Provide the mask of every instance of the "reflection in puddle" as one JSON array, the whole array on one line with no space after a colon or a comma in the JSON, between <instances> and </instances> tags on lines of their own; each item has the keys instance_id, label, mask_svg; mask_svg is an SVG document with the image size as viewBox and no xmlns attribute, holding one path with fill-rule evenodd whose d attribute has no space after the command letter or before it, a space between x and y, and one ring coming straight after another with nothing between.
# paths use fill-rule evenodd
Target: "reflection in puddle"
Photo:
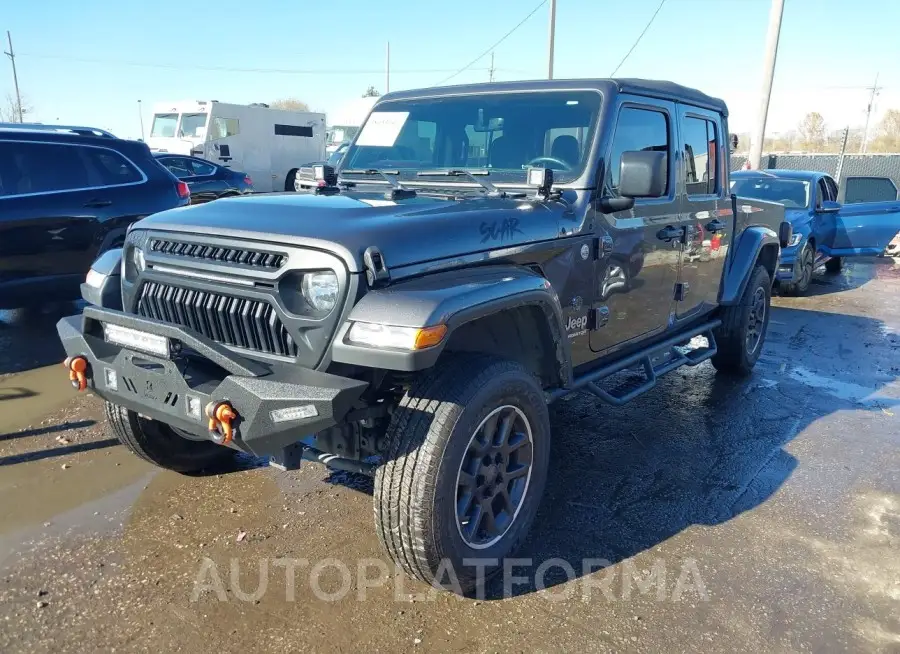
<instances>
[{"instance_id":1,"label":"reflection in puddle","mask_svg":"<svg viewBox=\"0 0 900 654\"><path fill-rule=\"evenodd\" d=\"M831 395L845 400L862 404L877 404L879 400L893 402L893 398L880 394L874 389L828 377L821 376L807 369L798 366L793 368L787 373L790 378L812 388L820 389Z\"/></svg>"}]
</instances>

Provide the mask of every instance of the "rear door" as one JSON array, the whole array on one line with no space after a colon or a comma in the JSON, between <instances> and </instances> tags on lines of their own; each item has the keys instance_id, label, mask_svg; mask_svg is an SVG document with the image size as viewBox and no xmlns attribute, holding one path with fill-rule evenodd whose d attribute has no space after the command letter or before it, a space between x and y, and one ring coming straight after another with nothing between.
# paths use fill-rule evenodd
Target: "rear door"
<instances>
[{"instance_id":1,"label":"rear door","mask_svg":"<svg viewBox=\"0 0 900 654\"><path fill-rule=\"evenodd\" d=\"M720 117L717 113L679 104L679 115L682 157L679 167L679 175L684 181L684 193L681 197L681 227L685 230L684 247L681 260L680 291L677 312L679 318L714 307L717 302L726 252L732 236L731 204L722 190L722 162L727 160Z\"/></svg>"},{"instance_id":2,"label":"rear door","mask_svg":"<svg viewBox=\"0 0 900 654\"><path fill-rule=\"evenodd\" d=\"M221 169L209 162L192 157L188 162L192 175L188 182L192 192L192 202L197 203L207 202L216 199L228 190L228 184L219 173Z\"/></svg>"},{"instance_id":3,"label":"rear door","mask_svg":"<svg viewBox=\"0 0 900 654\"><path fill-rule=\"evenodd\" d=\"M108 206L92 187L91 176L78 146L60 143L24 141L0 141L0 176L2 183L0 194L0 282L51 276L81 275L86 273L92 261L93 247L98 237L98 225Z\"/></svg>"}]
</instances>

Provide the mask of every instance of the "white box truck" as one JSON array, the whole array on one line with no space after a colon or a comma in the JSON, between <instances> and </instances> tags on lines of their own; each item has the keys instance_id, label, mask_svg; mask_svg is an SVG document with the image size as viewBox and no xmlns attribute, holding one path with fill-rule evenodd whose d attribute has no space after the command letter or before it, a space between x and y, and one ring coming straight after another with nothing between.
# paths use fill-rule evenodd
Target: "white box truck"
<instances>
[{"instance_id":1,"label":"white box truck","mask_svg":"<svg viewBox=\"0 0 900 654\"><path fill-rule=\"evenodd\" d=\"M324 160L325 154L325 114L273 109L263 104L240 105L212 101L186 101L155 104L148 145L152 151L174 153L200 157L229 168L250 174L257 192L293 191L296 171L304 163Z\"/></svg>"}]
</instances>

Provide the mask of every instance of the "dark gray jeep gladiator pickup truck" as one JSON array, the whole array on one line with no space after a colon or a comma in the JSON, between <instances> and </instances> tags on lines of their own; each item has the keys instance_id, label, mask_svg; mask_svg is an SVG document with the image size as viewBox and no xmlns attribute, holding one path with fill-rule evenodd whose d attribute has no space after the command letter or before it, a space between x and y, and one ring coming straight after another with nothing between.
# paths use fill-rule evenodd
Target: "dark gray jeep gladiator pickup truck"
<instances>
[{"instance_id":1,"label":"dark gray jeep gladiator pickup truck","mask_svg":"<svg viewBox=\"0 0 900 654\"><path fill-rule=\"evenodd\" d=\"M277 466L295 468L303 458L375 476L375 527L390 557L413 577L447 586L449 569L463 590L493 570L515 551L531 526L548 476L551 430L547 403L575 391L589 391L601 402L619 406L653 387L659 375L708 360L721 372L749 374L760 354L766 333L773 276L791 233L781 205L730 196L727 110L724 102L672 83L635 80L556 80L437 88L392 93L378 100L337 171L317 166L315 193L257 195L161 212L132 225L122 251L98 261L82 290L95 305L58 323L72 383L104 398L110 430L134 453L164 468L186 472L212 467L235 450L269 458Z\"/></svg>"}]
</instances>

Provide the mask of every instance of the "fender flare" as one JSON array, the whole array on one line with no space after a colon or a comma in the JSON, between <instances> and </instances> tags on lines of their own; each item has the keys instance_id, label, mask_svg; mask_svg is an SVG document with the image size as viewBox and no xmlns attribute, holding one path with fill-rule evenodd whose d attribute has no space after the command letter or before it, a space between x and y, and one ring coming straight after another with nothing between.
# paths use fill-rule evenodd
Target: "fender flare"
<instances>
[{"instance_id":1,"label":"fender flare","mask_svg":"<svg viewBox=\"0 0 900 654\"><path fill-rule=\"evenodd\" d=\"M332 349L333 362L399 371L418 371L434 365L455 330L465 324L502 311L527 306L539 307L542 311L555 346L555 356L562 385L569 385L572 372L570 346L565 334L562 309L558 298L549 281L533 270L507 265L499 265L443 272L395 283L388 287L369 292L361 298L335 336ZM345 338L353 321L416 328L447 324L448 335L437 346L414 352L382 350L347 343Z\"/></svg>"},{"instance_id":2,"label":"fender flare","mask_svg":"<svg viewBox=\"0 0 900 654\"><path fill-rule=\"evenodd\" d=\"M776 253L775 264L776 271L780 256L779 235L770 228L762 226L750 226L743 231L733 249L723 273L723 280L720 292L719 304L725 306L737 304L740 300L747 283L764 248L774 248Z\"/></svg>"}]
</instances>

